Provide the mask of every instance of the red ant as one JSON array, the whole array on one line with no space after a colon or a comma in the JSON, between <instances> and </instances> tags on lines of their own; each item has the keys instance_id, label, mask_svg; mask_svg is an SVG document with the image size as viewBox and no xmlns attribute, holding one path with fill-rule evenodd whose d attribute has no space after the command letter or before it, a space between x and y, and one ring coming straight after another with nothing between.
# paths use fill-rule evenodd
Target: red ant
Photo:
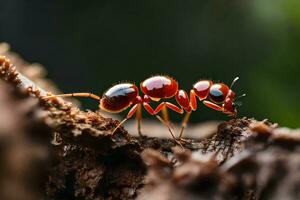
<instances>
[{"instance_id":1,"label":"red ant","mask_svg":"<svg viewBox=\"0 0 300 200\"><path fill-rule=\"evenodd\" d=\"M167 107L178 112L180 109L172 103L166 102L161 103L155 110L150 105L151 100L158 101L161 99L168 99L174 97L178 90L178 85L177 81L170 77L166 76L154 76L147 79L140 84L140 88L144 94L143 97L140 96L136 85L129 83L121 83L114 86L110 88L103 94L102 98L94 94L90 93L77 93L65 94L46 96L45 99L49 98L58 97L83 97L92 98L99 101L99 106L101 110L112 113L119 113L127 109L132 106L128 113L126 118L119 123L117 127L113 130L112 134L123 124L135 114L136 114L138 122L138 132L141 136L141 111L142 105L150 115L155 115L163 124L167 126L174 140L177 142L175 137L167 121L162 118L156 114L162 110L164 114L165 112ZM166 119L166 114L163 115L165 116Z\"/></svg>"},{"instance_id":2,"label":"red ant","mask_svg":"<svg viewBox=\"0 0 300 200\"><path fill-rule=\"evenodd\" d=\"M65 94L48 96L44 98L61 97L85 97L92 98L98 101L100 109L111 113L119 113L127 109L132 106L128 113L126 118L119 123L112 133L113 133L123 124L135 114L136 114L138 122L138 132L141 136L141 109L143 106L150 115L155 115L163 124L167 126L174 140L177 142L168 122L167 109L168 108L178 113L183 114L185 110L187 113L183 121L179 139L181 139L183 131L189 119L191 112L197 110L197 105L196 96L208 107L231 116L236 116L235 93L230 89L238 79L238 77L234 79L230 87L222 83L213 83L209 80L202 80L194 84L193 88L190 92L190 101L187 94L184 90L178 90L178 84L176 80L168 76L157 75L149 78L143 81L140 85L141 91L144 93L143 97L140 96L136 85L129 83L120 83L110 88L103 94L102 98L92 93L77 93ZM163 99L169 99L175 96L180 108L172 103L163 101L154 110L150 105L151 100L156 101ZM161 110L163 113L163 120L158 114ZM210 102L204 99L210 99Z\"/></svg>"}]
</instances>

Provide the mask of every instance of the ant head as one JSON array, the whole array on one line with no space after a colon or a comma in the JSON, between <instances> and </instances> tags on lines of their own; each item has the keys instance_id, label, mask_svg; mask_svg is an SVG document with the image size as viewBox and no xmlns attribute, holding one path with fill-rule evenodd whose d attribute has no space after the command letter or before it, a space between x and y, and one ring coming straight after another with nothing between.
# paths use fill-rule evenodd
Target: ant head
<instances>
[{"instance_id":1,"label":"ant head","mask_svg":"<svg viewBox=\"0 0 300 200\"><path fill-rule=\"evenodd\" d=\"M229 115L234 116L236 116L237 112L237 108L242 106L242 102L240 101L235 101L241 98L242 97L246 96L246 94L243 94L241 95L236 98L232 99L230 98L226 98L226 99L223 105L224 111L226 113Z\"/></svg>"},{"instance_id":2,"label":"ant head","mask_svg":"<svg viewBox=\"0 0 300 200\"><path fill-rule=\"evenodd\" d=\"M227 95L223 105L224 111L226 113L231 116L236 116L237 112L237 108L241 106L243 104L239 101L235 101L247 95L245 94L243 94L237 97L236 98L235 92L232 91L232 88L234 85L239 79L239 77L236 77L232 82L230 86L230 89Z\"/></svg>"},{"instance_id":3,"label":"ant head","mask_svg":"<svg viewBox=\"0 0 300 200\"><path fill-rule=\"evenodd\" d=\"M230 116L236 116L237 112L237 111L234 101L230 98L226 98L223 105L224 113L229 115Z\"/></svg>"}]
</instances>

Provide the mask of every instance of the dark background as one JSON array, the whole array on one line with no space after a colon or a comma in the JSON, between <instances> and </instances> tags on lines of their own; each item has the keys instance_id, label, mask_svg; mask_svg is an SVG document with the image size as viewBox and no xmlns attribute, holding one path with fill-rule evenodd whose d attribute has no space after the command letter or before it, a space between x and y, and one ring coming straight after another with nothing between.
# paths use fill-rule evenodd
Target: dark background
<instances>
[{"instance_id":1,"label":"dark background","mask_svg":"<svg viewBox=\"0 0 300 200\"><path fill-rule=\"evenodd\" d=\"M32 62L38 62L46 66L50 76L64 92L91 92L100 94L112 85L121 81L130 81L138 84L147 77L157 74L167 74L176 78L183 89L189 90L197 80L207 78L229 84L236 75L242 78L234 88L238 94L247 93L247 97L243 98L243 105L239 110L240 116L254 117L258 119L267 118L284 126L299 127L300 112L299 100L300 46L300 0L294 0L188 0L184 1L140 0L65 1L61 0L0 0L0 41L9 43L14 51L18 52L26 59ZM222 114L205 108L199 104L199 109L193 114L192 121L197 122L205 120L224 119L228 118ZM90 100L79 99L85 108L96 109L98 104ZM172 113L172 118L178 120L181 116Z\"/></svg>"}]
</instances>

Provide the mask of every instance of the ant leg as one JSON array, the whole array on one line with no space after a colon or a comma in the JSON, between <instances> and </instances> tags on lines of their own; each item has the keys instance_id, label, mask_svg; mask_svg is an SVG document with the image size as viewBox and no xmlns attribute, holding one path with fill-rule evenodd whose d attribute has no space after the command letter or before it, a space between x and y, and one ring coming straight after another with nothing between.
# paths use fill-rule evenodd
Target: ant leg
<instances>
[{"instance_id":1,"label":"ant leg","mask_svg":"<svg viewBox=\"0 0 300 200\"><path fill-rule=\"evenodd\" d=\"M181 127L181 131L179 136L179 140L183 139L182 138L183 132L186 127L189 120L190 116L192 112L187 112L183 120Z\"/></svg>"},{"instance_id":2,"label":"ant leg","mask_svg":"<svg viewBox=\"0 0 300 200\"><path fill-rule=\"evenodd\" d=\"M195 111L197 108L197 101L195 91L192 89L190 92L190 105L193 111Z\"/></svg>"},{"instance_id":3,"label":"ant leg","mask_svg":"<svg viewBox=\"0 0 300 200\"><path fill-rule=\"evenodd\" d=\"M164 121L168 123L170 126L169 116L168 111L166 106L164 105L162 109L162 114Z\"/></svg>"},{"instance_id":4,"label":"ant leg","mask_svg":"<svg viewBox=\"0 0 300 200\"><path fill-rule=\"evenodd\" d=\"M142 136L141 130L141 126L142 114L142 108L141 104L139 104L136 112L136 116L138 123L138 128L137 126L139 136Z\"/></svg>"},{"instance_id":5,"label":"ant leg","mask_svg":"<svg viewBox=\"0 0 300 200\"><path fill-rule=\"evenodd\" d=\"M112 135L114 135L114 134L118 128L122 125L136 113L138 109L139 105L140 104L135 104L130 110L127 115L127 117L120 122L114 130L113 129Z\"/></svg>"},{"instance_id":6,"label":"ant leg","mask_svg":"<svg viewBox=\"0 0 300 200\"><path fill-rule=\"evenodd\" d=\"M166 106L166 102L161 102L156 108L154 111L155 115L159 113L161 110L162 112L162 114L164 121L170 125L168 111Z\"/></svg>"},{"instance_id":7,"label":"ant leg","mask_svg":"<svg viewBox=\"0 0 300 200\"><path fill-rule=\"evenodd\" d=\"M165 121L165 122L169 124L169 126L171 126L168 115L167 108L169 108L174 111L181 114L183 113L183 109L178 107L175 105L171 103L167 102L163 102L159 104L155 110L155 114L160 113L158 112L162 111L163 117Z\"/></svg>"},{"instance_id":8,"label":"ant leg","mask_svg":"<svg viewBox=\"0 0 300 200\"><path fill-rule=\"evenodd\" d=\"M66 94L52 95L43 97L43 99L48 99L56 97L79 97L92 98L99 101L101 98L98 96L94 94L90 93L69 93L71 94Z\"/></svg>"},{"instance_id":9,"label":"ant leg","mask_svg":"<svg viewBox=\"0 0 300 200\"><path fill-rule=\"evenodd\" d=\"M173 104L168 102L164 103L167 105L165 106L172 110L180 114L183 114L184 110L181 108L180 108Z\"/></svg>"},{"instance_id":10,"label":"ant leg","mask_svg":"<svg viewBox=\"0 0 300 200\"><path fill-rule=\"evenodd\" d=\"M173 133L171 128L168 123L163 120L160 116L155 113L155 111L149 104L149 103L144 102L143 105L146 111L151 115L155 115L156 118L167 127L171 135L175 142L181 146L182 148L182 146L176 139L174 134ZM158 107L161 109L155 109L159 111L156 111L158 112L162 109L165 102L161 103Z\"/></svg>"},{"instance_id":11,"label":"ant leg","mask_svg":"<svg viewBox=\"0 0 300 200\"><path fill-rule=\"evenodd\" d=\"M154 110L150 105L150 104L145 102L144 101L143 106L147 112L151 115L156 115L155 111Z\"/></svg>"},{"instance_id":12,"label":"ant leg","mask_svg":"<svg viewBox=\"0 0 300 200\"><path fill-rule=\"evenodd\" d=\"M154 111L154 113L155 115L159 113L163 108L164 106L165 108L165 103L167 102L161 102L156 108Z\"/></svg>"},{"instance_id":13,"label":"ant leg","mask_svg":"<svg viewBox=\"0 0 300 200\"><path fill-rule=\"evenodd\" d=\"M154 113L155 114L159 113L163 108L165 106L170 109L180 114L184 114L182 113L184 112L182 108L180 108L173 104L168 102L163 102L159 104L155 110Z\"/></svg>"},{"instance_id":14,"label":"ant leg","mask_svg":"<svg viewBox=\"0 0 300 200\"><path fill-rule=\"evenodd\" d=\"M203 104L208 107L214 109L214 110L223 112L223 108L220 106L216 104L209 101L203 101Z\"/></svg>"},{"instance_id":15,"label":"ant leg","mask_svg":"<svg viewBox=\"0 0 300 200\"><path fill-rule=\"evenodd\" d=\"M192 112L187 112L182 122L181 129L179 137L179 140L183 140L182 137L184 130L186 127L188 123L191 113ZM193 89L190 92L190 106L192 109L192 111L195 111L197 108L197 102L196 95Z\"/></svg>"},{"instance_id":16,"label":"ant leg","mask_svg":"<svg viewBox=\"0 0 300 200\"><path fill-rule=\"evenodd\" d=\"M169 131L170 132L172 136L174 141L182 147L180 148L183 148L182 144L178 141L177 140L174 135L172 131L170 126L158 115L155 115L157 119L161 121L161 123L162 123L166 126L168 127Z\"/></svg>"}]
</instances>

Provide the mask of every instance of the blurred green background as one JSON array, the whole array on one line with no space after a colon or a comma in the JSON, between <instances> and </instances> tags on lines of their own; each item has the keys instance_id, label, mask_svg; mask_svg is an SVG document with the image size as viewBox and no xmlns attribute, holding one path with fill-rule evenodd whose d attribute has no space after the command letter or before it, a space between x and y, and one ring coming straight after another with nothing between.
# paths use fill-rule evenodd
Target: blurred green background
<instances>
[{"instance_id":1,"label":"blurred green background","mask_svg":"<svg viewBox=\"0 0 300 200\"><path fill-rule=\"evenodd\" d=\"M0 13L0 41L8 42L12 46L13 50L18 52L29 61L41 63L47 67L50 76L64 92L91 92L100 94L113 84L122 81L130 81L138 84L147 77L157 74L167 74L176 78L179 82L181 88L189 90L197 80L207 78L229 84L235 76L240 76L241 80L234 89L238 94L247 93L247 97L243 98L243 105L239 110L239 115L262 119L267 118L284 126L299 127L300 115L299 99L300 47L300 0L206 0L166 1L157 0L145 1L103 0L93 1L33 0L29 1L19 0L1 0ZM192 122L217 119L224 120L228 117L200 106L198 110L192 115ZM96 109L98 104L91 100L80 99L85 108ZM179 120L181 116L172 113L173 120Z\"/></svg>"}]
</instances>

